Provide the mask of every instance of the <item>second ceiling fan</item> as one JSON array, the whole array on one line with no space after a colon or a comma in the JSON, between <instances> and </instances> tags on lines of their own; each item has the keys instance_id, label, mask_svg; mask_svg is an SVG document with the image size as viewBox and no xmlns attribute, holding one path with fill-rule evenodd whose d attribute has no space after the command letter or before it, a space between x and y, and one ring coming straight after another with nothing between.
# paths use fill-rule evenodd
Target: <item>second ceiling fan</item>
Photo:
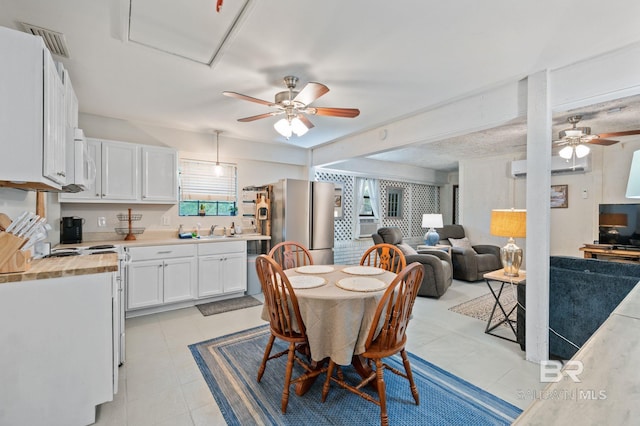
<instances>
[{"instance_id":1,"label":"second ceiling fan","mask_svg":"<svg viewBox=\"0 0 640 426\"><path fill-rule=\"evenodd\" d=\"M361 113L358 109L350 108L311 107L310 104L328 92L329 88L323 84L315 82L309 82L299 91L295 90L298 80L296 76L285 76L284 80L287 90L279 92L275 95L275 101L271 102L235 92L227 91L222 93L227 96L277 108L270 112L238 119L239 122L249 122L273 116L284 115L284 117L273 125L277 132L288 139L292 135L301 136L315 126L305 115L316 115L349 118L357 117Z\"/></svg>"},{"instance_id":2,"label":"second ceiling fan","mask_svg":"<svg viewBox=\"0 0 640 426\"><path fill-rule=\"evenodd\" d=\"M606 146L612 145L618 143L618 140L612 140L607 138L635 135L640 135L640 130L635 130L595 134L591 134L591 127L576 127L582 118L581 114L568 117L567 121L573 126L571 128L559 132L559 140L554 141L554 145L563 147L559 152L560 156L568 160L575 156L581 158L589 154L590 150L587 144L601 145Z\"/></svg>"}]
</instances>

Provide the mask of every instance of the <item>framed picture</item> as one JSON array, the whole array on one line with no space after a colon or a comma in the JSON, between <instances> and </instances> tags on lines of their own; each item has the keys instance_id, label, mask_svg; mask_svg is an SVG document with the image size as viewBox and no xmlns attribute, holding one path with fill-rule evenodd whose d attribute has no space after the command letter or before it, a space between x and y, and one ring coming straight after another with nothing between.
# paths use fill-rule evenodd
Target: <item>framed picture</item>
<instances>
[{"instance_id":1,"label":"framed picture","mask_svg":"<svg viewBox=\"0 0 640 426\"><path fill-rule=\"evenodd\" d=\"M550 206L552 208L568 208L568 185L551 185Z\"/></svg>"},{"instance_id":2,"label":"framed picture","mask_svg":"<svg viewBox=\"0 0 640 426\"><path fill-rule=\"evenodd\" d=\"M334 192L334 219L342 219L343 217L343 209L342 190L343 190L342 186L338 186L336 185Z\"/></svg>"}]
</instances>

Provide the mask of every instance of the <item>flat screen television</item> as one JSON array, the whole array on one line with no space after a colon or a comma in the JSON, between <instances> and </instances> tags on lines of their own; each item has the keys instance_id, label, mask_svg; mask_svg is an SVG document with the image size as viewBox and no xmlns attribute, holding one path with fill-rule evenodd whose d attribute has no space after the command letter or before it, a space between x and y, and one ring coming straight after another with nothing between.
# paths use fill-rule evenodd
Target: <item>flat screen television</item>
<instances>
[{"instance_id":1,"label":"flat screen television","mask_svg":"<svg viewBox=\"0 0 640 426\"><path fill-rule=\"evenodd\" d=\"M640 248L640 204L599 204L599 244L610 244Z\"/></svg>"}]
</instances>

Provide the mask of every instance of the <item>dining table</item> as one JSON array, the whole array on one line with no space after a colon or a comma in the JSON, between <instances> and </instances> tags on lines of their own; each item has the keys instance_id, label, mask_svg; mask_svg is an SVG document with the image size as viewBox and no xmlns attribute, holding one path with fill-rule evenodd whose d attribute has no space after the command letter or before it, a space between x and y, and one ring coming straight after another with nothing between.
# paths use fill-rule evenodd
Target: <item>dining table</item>
<instances>
[{"instance_id":1,"label":"dining table","mask_svg":"<svg viewBox=\"0 0 640 426\"><path fill-rule=\"evenodd\" d=\"M338 365L353 365L358 373L364 376L370 371L358 355L365 351L365 342L379 302L388 286L397 274L376 267L353 265L307 265L300 267L288 269L284 271L294 289L297 298L302 319L306 329L310 354L314 368L320 368L330 357ZM303 395L313 383L314 379L296 385L296 394ZM261 318L268 321L269 315L265 305Z\"/></svg>"}]
</instances>

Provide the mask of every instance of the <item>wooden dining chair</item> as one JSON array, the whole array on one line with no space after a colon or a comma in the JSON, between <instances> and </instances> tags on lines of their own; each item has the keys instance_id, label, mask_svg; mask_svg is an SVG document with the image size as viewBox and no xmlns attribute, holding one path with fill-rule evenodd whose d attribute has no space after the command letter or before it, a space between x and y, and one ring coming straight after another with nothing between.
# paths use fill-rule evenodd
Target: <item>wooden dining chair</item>
<instances>
[{"instance_id":1,"label":"wooden dining chair","mask_svg":"<svg viewBox=\"0 0 640 426\"><path fill-rule=\"evenodd\" d=\"M265 370L267 361L280 357L287 354L287 358L281 404L282 413L286 413L289 396L289 389L291 385L311 378L325 372L327 368L321 369L312 369L296 352L298 347L308 348L308 341L305 326L302 320L296 295L287 277L280 266L273 259L266 255L259 255L256 259L257 274L260 280L264 296L266 308L268 309L271 335L265 349L263 358L257 374L257 381L260 382ZM271 355L271 351L276 337L288 343L288 349ZM307 372L292 380L294 362L298 363Z\"/></svg>"},{"instance_id":2,"label":"wooden dining chair","mask_svg":"<svg viewBox=\"0 0 640 426\"><path fill-rule=\"evenodd\" d=\"M280 266L284 270L307 265L313 265L313 259L308 249L301 244L293 241L285 241L275 245L269 252L269 256L275 260Z\"/></svg>"},{"instance_id":3,"label":"wooden dining chair","mask_svg":"<svg viewBox=\"0 0 640 426\"><path fill-rule=\"evenodd\" d=\"M408 379L411 391L416 404L419 405L419 397L417 388L414 382L408 358L405 351L406 337L406 331L411 315L412 310L424 273L423 267L419 262L414 262L400 272L389 286L378 304L365 344L365 352L360 355L366 359L368 365L372 370L370 374L355 386L346 382L340 366L337 367L337 377L331 376L336 365L331 359L327 371L327 377L323 387L322 398L323 403L328 395L331 381L375 404L380 406L381 425L387 426L389 422L386 407L386 391L384 379L384 370L388 369L394 373ZM382 359L400 352L405 370L404 373L384 363ZM378 400L360 389L365 386L375 380L378 393ZM375 371L371 363L375 362Z\"/></svg>"},{"instance_id":4,"label":"wooden dining chair","mask_svg":"<svg viewBox=\"0 0 640 426\"><path fill-rule=\"evenodd\" d=\"M367 266L372 266L384 269L391 272L398 273L406 267L406 260L401 250L395 245L384 243L380 243L371 247L365 252L360 261L360 265Z\"/></svg>"}]
</instances>

